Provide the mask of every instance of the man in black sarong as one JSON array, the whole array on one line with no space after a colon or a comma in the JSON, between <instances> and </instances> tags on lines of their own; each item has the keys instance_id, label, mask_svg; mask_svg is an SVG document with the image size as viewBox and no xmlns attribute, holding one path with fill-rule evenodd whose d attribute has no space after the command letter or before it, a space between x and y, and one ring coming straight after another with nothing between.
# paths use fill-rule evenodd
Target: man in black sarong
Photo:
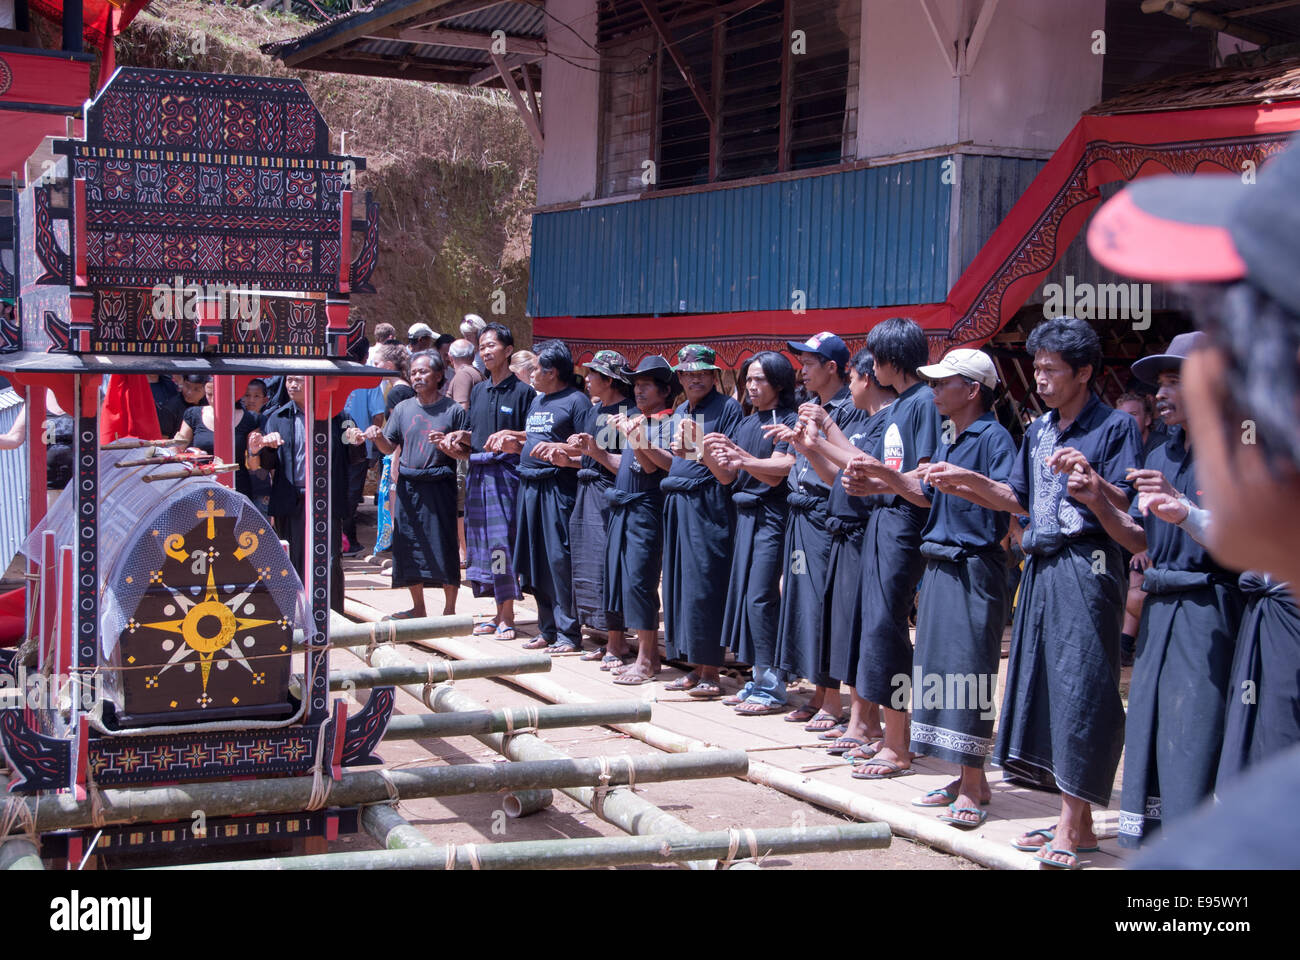
<instances>
[{"instance_id":1,"label":"man in black sarong","mask_svg":"<svg viewBox=\"0 0 1300 960\"><path fill-rule=\"evenodd\" d=\"M1119 512L1098 493L1095 473L1084 463L1071 476L1073 495L1092 508L1105 528L1121 545L1136 553L1146 550L1152 562L1144 574L1145 599L1130 690L1119 839L1121 846L1136 847L1168 821L1187 814L1213 791L1223 735L1228 682L1243 602L1236 585L1238 574L1221 566L1186 532L1148 511L1152 495L1198 503L1192 448L1185 435L1186 414L1182 400L1181 371L1183 360L1204 334L1176 335L1165 354L1146 357L1132 365L1138 380L1158 383L1157 409L1169 430L1167 442L1151 451L1142 468L1129 471L1137 496L1129 514Z\"/></svg>"},{"instance_id":2,"label":"man in black sarong","mask_svg":"<svg viewBox=\"0 0 1300 960\"><path fill-rule=\"evenodd\" d=\"M735 511L726 487L735 479L735 471L720 464L702 441L707 434L719 433L731 438L743 417L739 403L716 390L715 351L694 343L679 350L675 369L687 399L674 412L673 463L661 486L664 495L664 565L662 582L666 650L669 657L683 659L691 665L689 673L664 687L700 698L720 697L719 670L725 656L721 630L733 546Z\"/></svg>"},{"instance_id":3,"label":"man in black sarong","mask_svg":"<svg viewBox=\"0 0 1300 960\"><path fill-rule=\"evenodd\" d=\"M1030 425L1007 483L997 483L975 471L951 465L928 474L928 481L942 492L955 494L991 509L1030 517L1021 541L1027 556L1015 617L1005 692L993 758L1010 776L1043 788L1059 788L1063 802L1055 830L1029 832L1014 842L1019 849L1040 850L1039 860L1052 867L1075 868L1079 853L1096 848L1090 804L1108 805L1123 744L1124 709L1119 693L1119 636L1126 577L1119 548L1105 533L1095 515L1068 492L1066 474L1085 461L1098 476L1099 489L1118 510L1127 510L1131 487L1125 473L1139 458L1139 435L1132 417L1104 406L1089 388L1102 362L1100 340L1087 322L1062 316L1038 325L1028 338L1038 393L1050 411Z\"/></svg>"},{"instance_id":4,"label":"man in black sarong","mask_svg":"<svg viewBox=\"0 0 1300 960\"><path fill-rule=\"evenodd\" d=\"M1253 601L1276 605L1275 589L1300 582L1300 510L1300 423L1295 414L1300 401L1300 242L1300 147L1293 144L1261 167L1257 182L1234 173L1145 179L1128 187L1097 212L1089 231L1089 251L1106 267L1138 278L1182 284L1196 322L1209 338L1182 363L1182 381L1192 445L1197 452L1197 482L1213 520L1200 535L1220 564L1259 572L1250 586ZM1217 803L1178 823L1137 865L1156 868L1284 868L1300 863L1300 835L1293 828L1296 797L1300 790L1300 746L1294 746L1216 792ZM1291 645L1290 664L1276 662L1277 694L1290 697L1290 708L1268 713L1294 735L1298 721L1295 625L1271 615L1254 627L1269 630L1272 649ZM1157 493L1148 505L1168 521L1189 520L1159 506ZM1233 697L1255 699L1264 689L1234 687Z\"/></svg>"}]
</instances>

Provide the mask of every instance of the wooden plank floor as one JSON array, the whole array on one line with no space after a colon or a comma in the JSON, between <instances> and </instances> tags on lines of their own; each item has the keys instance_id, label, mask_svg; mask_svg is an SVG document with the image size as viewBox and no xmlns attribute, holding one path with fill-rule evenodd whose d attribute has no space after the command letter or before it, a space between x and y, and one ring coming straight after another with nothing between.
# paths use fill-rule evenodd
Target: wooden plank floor
<instances>
[{"instance_id":1,"label":"wooden plank floor","mask_svg":"<svg viewBox=\"0 0 1300 960\"><path fill-rule=\"evenodd\" d=\"M850 775L850 765L829 756L817 745L817 734L804 732L802 725L785 722L781 713L764 717L743 717L718 701L699 701L664 689L665 684L682 674L678 669L666 668L656 682L636 687L616 686L596 662L582 662L576 654L556 656L549 678L575 694L595 700L640 699L654 703L653 723L670 731L728 749L754 750L752 758L924 816L928 811L910 805L913 800L952 781L956 767L927 757L914 760L915 775L880 781L855 780ZM990 768L988 774L993 796L986 823L969 833L1003 845L1027 830L1055 824L1060 802L1057 795L1016 786L1003 780L1001 769ZM347 564L347 595L389 613L409 606L408 592L388 590L388 578L378 574L373 566L350 560ZM1101 852L1083 855L1091 869L1120 867L1124 853L1116 843L1120 787L1118 778L1107 811L1094 810L1094 824L1101 841ZM461 589L456 612L480 617L492 615L492 601L473 598L468 589ZM489 638L462 638L485 656L499 656L507 650L518 650L521 641L505 642ZM516 602L520 638L536 634L536 609ZM791 704L803 703L813 691L809 684L791 688ZM430 613L441 613L441 591L426 590ZM1006 662L1002 659L996 702L1000 705ZM740 683L724 675L723 688L730 694ZM824 769L805 769L821 764L834 764Z\"/></svg>"}]
</instances>

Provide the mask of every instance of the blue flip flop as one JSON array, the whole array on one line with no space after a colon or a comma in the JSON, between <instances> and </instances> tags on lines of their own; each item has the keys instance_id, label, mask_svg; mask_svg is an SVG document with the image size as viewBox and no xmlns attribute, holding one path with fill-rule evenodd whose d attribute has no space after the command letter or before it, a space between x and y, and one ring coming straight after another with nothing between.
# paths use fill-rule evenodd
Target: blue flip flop
<instances>
[{"instance_id":1,"label":"blue flip flop","mask_svg":"<svg viewBox=\"0 0 1300 960\"><path fill-rule=\"evenodd\" d=\"M1022 836L1043 836L1047 842L1043 845L1025 845L1012 840L1011 844L1015 849L1027 852L1036 853L1046 848L1055 837L1055 827L1050 828L1042 828L1028 831ZM1100 852L1100 845L1078 847L1077 853L1091 853Z\"/></svg>"},{"instance_id":2,"label":"blue flip flop","mask_svg":"<svg viewBox=\"0 0 1300 960\"><path fill-rule=\"evenodd\" d=\"M957 807L955 801L947 806L951 814L940 814L939 819L958 827L966 829L972 829L983 825L988 817L988 811L975 807ZM964 820L954 816L958 813L973 813L978 815L978 819L974 821Z\"/></svg>"},{"instance_id":3,"label":"blue flip flop","mask_svg":"<svg viewBox=\"0 0 1300 960\"><path fill-rule=\"evenodd\" d=\"M1041 853L1033 858L1038 862L1050 868L1066 870L1079 870L1082 864L1076 852L1064 849L1053 848L1049 841L1043 848ZM1055 861L1042 854L1058 853L1064 854L1071 859L1066 862Z\"/></svg>"},{"instance_id":4,"label":"blue flip flop","mask_svg":"<svg viewBox=\"0 0 1300 960\"><path fill-rule=\"evenodd\" d=\"M912 801L911 805L919 807L928 808L939 807L955 803L957 796L956 792L952 791L945 787L932 790L927 793L921 798ZM925 802L931 798L942 798L942 802Z\"/></svg>"}]
</instances>

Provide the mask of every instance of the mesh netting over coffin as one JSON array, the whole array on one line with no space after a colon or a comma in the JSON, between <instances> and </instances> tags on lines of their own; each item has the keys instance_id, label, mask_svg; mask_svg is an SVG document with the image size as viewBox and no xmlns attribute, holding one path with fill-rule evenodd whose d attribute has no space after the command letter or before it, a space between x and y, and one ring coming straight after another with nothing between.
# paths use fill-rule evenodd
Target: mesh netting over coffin
<instances>
[{"instance_id":1,"label":"mesh netting over coffin","mask_svg":"<svg viewBox=\"0 0 1300 960\"><path fill-rule=\"evenodd\" d=\"M208 477L148 482L143 478L153 472L176 470L175 464L117 468L117 462L145 457L152 452L147 449L102 451L100 456L98 530L100 574L100 644L103 658L108 661L146 593L157 584L168 560L179 561L199 576L175 588L193 601L203 597L210 568L215 588L223 598L267 590L281 615L291 620L290 630L306 622L305 595L301 581L267 519L246 497ZM23 545L23 554L39 564L44 531L53 531L56 549L75 545L73 486L67 487Z\"/></svg>"}]
</instances>

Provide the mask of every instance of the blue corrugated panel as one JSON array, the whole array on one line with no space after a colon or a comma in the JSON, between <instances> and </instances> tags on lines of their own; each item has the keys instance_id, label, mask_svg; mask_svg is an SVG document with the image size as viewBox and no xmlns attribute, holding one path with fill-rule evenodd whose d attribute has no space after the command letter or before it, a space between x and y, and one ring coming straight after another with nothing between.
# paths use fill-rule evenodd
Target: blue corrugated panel
<instances>
[{"instance_id":1,"label":"blue corrugated panel","mask_svg":"<svg viewBox=\"0 0 1300 960\"><path fill-rule=\"evenodd\" d=\"M0 451L0 573L7 569L27 533L28 505L28 476L26 447ZM0 391L0 433L6 432L12 427L23 407L20 396L11 388ZM39 429L33 439L40 443Z\"/></svg>"},{"instance_id":2,"label":"blue corrugated panel","mask_svg":"<svg viewBox=\"0 0 1300 960\"><path fill-rule=\"evenodd\" d=\"M534 316L604 316L790 309L794 290L805 291L807 309L884 306L942 301L947 293L949 218L952 185L944 182L943 156L899 164L751 186L600 205L533 216L529 313Z\"/></svg>"}]
</instances>

